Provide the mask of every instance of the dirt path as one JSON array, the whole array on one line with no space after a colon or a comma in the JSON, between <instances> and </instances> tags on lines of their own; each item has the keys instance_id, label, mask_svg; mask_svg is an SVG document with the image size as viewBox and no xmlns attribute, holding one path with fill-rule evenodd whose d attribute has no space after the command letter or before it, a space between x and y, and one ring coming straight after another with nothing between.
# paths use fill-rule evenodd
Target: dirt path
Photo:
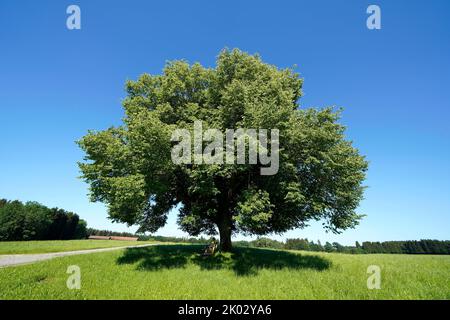
<instances>
[{"instance_id":1,"label":"dirt path","mask_svg":"<svg viewBox=\"0 0 450 320\"><path fill-rule=\"evenodd\" d=\"M62 257L66 256L87 254L103 252L112 251L127 248L134 248L152 246L157 244L144 244L146 245L141 245L127 246L107 248L93 249L72 251L62 252L46 253L38 254L27 254L5 255L0 255L0 268L4 267L13 266L32 263L52 259L58 257Z\"/></svg>"}]
</instances>

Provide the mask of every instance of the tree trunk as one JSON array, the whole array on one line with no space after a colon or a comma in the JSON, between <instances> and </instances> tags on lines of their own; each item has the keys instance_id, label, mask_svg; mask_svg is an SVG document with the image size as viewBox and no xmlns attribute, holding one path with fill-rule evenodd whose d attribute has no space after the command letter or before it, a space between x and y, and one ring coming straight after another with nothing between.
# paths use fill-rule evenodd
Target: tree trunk
<instances>
[{"instance_id":1,"label":"tree trunk","mask_svg":"<svg viewBox=\"0 0 450 320\"><path fill-rule=\"evenodd\" d=\"M231 233L232 233L231 220L229 217L225 216L222 220L218 225L220 237L220 250L223 252L229 252L232 250Z\"/></svg>"}]
</instances>

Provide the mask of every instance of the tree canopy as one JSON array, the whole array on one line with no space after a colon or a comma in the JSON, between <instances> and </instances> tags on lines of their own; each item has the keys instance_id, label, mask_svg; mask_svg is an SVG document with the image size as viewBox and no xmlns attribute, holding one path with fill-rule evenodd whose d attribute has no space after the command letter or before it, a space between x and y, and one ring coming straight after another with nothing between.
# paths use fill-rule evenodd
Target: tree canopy
<instances>
[{"instance_id":1,"label":"tree canopy","mask_svg":"<svg viewBox=\"0 0 450 320\"><path fill-rule=\"evenodd\" d=\"M313 108L305 109L299 106L303 81L292 68L281 69L263 62L258 55L251 55L236 49L221 51L215 67L207 68L197 63L191 65L184 61L168 62L161 75L142 74L137 81L126 81L127 96L123 102L125 114L122 125L102 131L91 131L77 142L86 153L85 161L79 163L83 178L90 186L90 200L107 203L110 218L115 221L139 226L139 232L154 232L165 225L169 211L179 207L178 224L182 230L193 236L201 234L220 234L221 250L231 250L231 234L238 233L264 235L305 227L310 219L323 221L326 229L336 233L356 226L361 217L355 211L362 197L367 162L344 136L344 126L338 123L340 112L330 108L317 109ZM204 129L214 128L220 130L246 128L279 130L279 168L275 175L260 175L263 162L239 164L174 163L170 157L174 143L171 139L174 129L188 129L191 133L194 121L201 121Z\"/></svg>"}]
</instances>

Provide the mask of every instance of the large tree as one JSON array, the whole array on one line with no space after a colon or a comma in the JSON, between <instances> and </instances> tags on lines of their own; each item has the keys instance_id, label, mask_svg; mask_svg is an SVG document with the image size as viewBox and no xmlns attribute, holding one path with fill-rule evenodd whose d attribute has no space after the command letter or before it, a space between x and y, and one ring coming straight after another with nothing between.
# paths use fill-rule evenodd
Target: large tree
<instances>
[{"instance_id":1,"label":"large tree","mask_svg":"<svg viewBox=\"0 0 450 320\"><path fill-rule=\"evenodd\" d=\"M139 226L139 232L155 232L166 223L168 213L172 209L179 208L178 224L182 230L194 236L201 234L219 234L221 251L231 251L231 237L233 233L264 235L305 227L309 220L322 220L325 228L337 233L357 225L361 217L355 211L363 195L363 182L368 163L344 136L344 127L338 123L339 113L330 108L318 109L302 109L297 102L301 96L302 80L292 69L281 69L263 62L258 55L251 55L236 49L221 51L214 68L206 68L197 63L190 65L184 61L169 62L161 75L144 74L136 81L127 81L126 86L127 96L123 102L125 113L122 125L102 131L91 131L78 142L86 154L85 161L79 164L84 180L89 183L91 200L107 203L110 218L114 221ZM246 128L279 129L279 171L273 175L260 175L263 164L259 161L255 164L175 164L171 157L173 130L183 128L192 130L194 121L202 121L203 128L231 129Z\"/></svg>"}]
</instances>

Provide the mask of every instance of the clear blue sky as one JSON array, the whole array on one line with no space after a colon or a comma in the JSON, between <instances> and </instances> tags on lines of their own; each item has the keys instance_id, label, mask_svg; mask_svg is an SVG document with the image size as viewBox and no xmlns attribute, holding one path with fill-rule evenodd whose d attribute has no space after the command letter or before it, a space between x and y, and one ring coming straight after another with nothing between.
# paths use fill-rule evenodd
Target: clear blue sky
<instances>
[{"instance_id":1,"label":"clear blue sky","mask_svg":"<svg viewBox=\"0 0 450 320\"><path fill-rule=\"evenodd\" d=\"M83 155L74 142L90 129L103 129L120 123L125 79L134 79L144 72L159 74L166 60L182 59L213 67L217 53L225 46L261 54L264 60L281 67L296 65L305 82L301 107L344 106L343 122L348 126L348 136L370 161L365 198L358 211L368 215L358 228L337 236L323 232L319 224L300 230L291 231L281 237L305 237L351 244L356 240L450 239L450 1L246 1L146 1L35 1L1 0L0 8L0 198L31 200L77 212L92 227L127 231L126 226L109 223L104 205L89 203L87 196L87 185L77 178L79 174L76 163ZM382 30L366 29L366 9L369 4L379 4L382 14ZM82 30L66 29L66 7L75 3L81 7ZM171 213L168 225L159 234L182 235L175 225L175 213Z\"/></svg>"}]
</instances>

